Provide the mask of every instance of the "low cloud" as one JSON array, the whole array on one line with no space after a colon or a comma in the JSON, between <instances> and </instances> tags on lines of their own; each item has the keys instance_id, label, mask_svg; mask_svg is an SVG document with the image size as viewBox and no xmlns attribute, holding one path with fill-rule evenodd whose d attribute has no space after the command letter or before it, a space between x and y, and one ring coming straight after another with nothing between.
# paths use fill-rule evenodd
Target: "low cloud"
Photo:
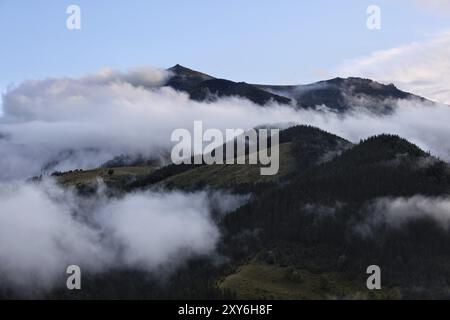
<instances>
[{"instance_id":1,"label":"low cloud","mask_svg":"<svg viewBox=\"0 0 450 320\"><path fill-rule=\"evenodd\" d=\"M396 229L400 229L406 224L411 221L425 218L432 219L437 225L445 230L450 230L450 197L426 197L421 195L417 195L412 197L387 198L383 198L375 200L369 205L367 209L368 215L364 222L360 224L356 227L357 232L363 235L372 235L375 228L382 226L387 226Z\"/></svg>"},{"instance_id":2,"label":"low cloud","mask_svg":"<svg viewBox=\"0 0 450 320\"><path fill-rule=\"evenodd\" d=\"M120 199L111 199L100 193L93 199L80 198L70 190L61 188L50 179L39 183L26 183L0 184L0 266L0 278L3 288L8 287L29 294L35 294L56 286L62 288L65 284L67 266L73 264L79 265L84 272L97 273L107 271L112 268L123 267L158 273L163 269L172 270L193 256L213 254L220 235L209 209L211 205L208 192L188 193L173 192L163 193L149 191L129 194ZM235 198L225 193L224 197L214 196L215 202L231 202L219 204L224 208L233 208L242 204L245 198Z\"/></svg>"},{"instance_id":3,"label":"low cloud","mask_svg":"<svg viewBox=\"0 0 450 320\"><path fill-rule=\"evenodd\" d=\"M13 180L58 171L95 168L116 156L125 155L159 158L166 154L174 144L170 139L173 130L179 128L193 129L194 120L202 120L205 128L217 128L224 132L226 128L237 128L248 129L261 125L278 123L309 124L339 135L354 142L375 134L386 133L398 134L416 143L421 147L445 159L450 159L450 128L447 123L450 118L450 108L444 105L426 106L422 100L397 100L389 102L398 110L392 115L379 117L357 106L376 105L373 101L364 101L370 97L360 97L351 101L356 110L343 116L330 111L324 106L320 106L320 111L297 109L290 106L273 104L261 107L245 99L234 97L220 99L209 104L190 100L188 95L162 85L169 75L162 70L145 69L128 73L110 71L75 79L67 78L27 81L7 93L4 98L5 114L0 120L0 168L0 180Z\"/></svg>"},{"instance_id":4,"label":"low cloud","mask_svg":"<svg viewBox=\"0 0 450 320\"><path fill-rule=\"evenodd\" d=\"M383 133L396 134L407 139L416 144L424 150L429 151L433 154L447 161L450 160L450 144L447 138L450 133L450 127L446 124L450 118L450 107L446 105L439 105L427 106L421 101L412 99L410 100L400 100L395 103L397 107L393 115L379 117L365 111L356 111L343 116L330 112L302 112L302 120L299 122L316 126L345 138L353 142L359 142L360 139L364 139L374 135Z\"/></svg>"},{"instance_id":5,"label":"low cloud","mask_svg":"<svg viewBox=\"0 0 450 320\"><path fill-rule=\"evenodd\" d=\"M50 183L46 183L40 186L32 184L8 185L4 184L0 185L0 249L0 271L2 286L12 286L22 289L37 290L50 287L57 276L65 273L65 266L72 264L78 264L92 268L94 262L104 266L113 258L99 246L100 241L98 233L75 219L72 215L72 209L76 206L74 197Z\"/></svg>"},{"instance_id":6,"label":"low cloud","mask_svg":"<svg viewBox=\"0 0 450 320\"><path fill-rule=\"evenodd\" d=\"M173 130L179 128L192 129L195 120L203 120L205 127L219 128L223 131L227 128L239 128L248 129L263 123L272 122L274 116L281 120L289 119L293 112L289 107L264 109L245 99L231 98L208 104L190 100L188 95L166 87L161 87L161 76L157 76L158 81L152 82L147 80L146 86L138 86L127 81L137 77L121 75L118 80L113 76L92 75L77 79L67 78L25 82L7 93L4 97L5 116L0 121L0 153L5 156L0 159L0 166L5 169L0 172L0 180L29 177L45 172L78 168L91 168L96 167L116 156L124 154L158 158L172 146L170 139Z\"/></svg>"}]
</instances>

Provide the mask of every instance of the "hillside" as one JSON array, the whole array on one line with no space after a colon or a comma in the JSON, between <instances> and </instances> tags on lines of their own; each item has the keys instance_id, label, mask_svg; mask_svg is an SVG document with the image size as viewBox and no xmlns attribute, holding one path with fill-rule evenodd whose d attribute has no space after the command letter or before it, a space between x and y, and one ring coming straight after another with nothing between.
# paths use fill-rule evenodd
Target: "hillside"
<instances>
[{"instance_id":1,"label":"hillside","mask_svg":"<svg viewBox=\"0 0 450 320\"><path fill-rule=\"evenodd\" d=\"M280 164L279 174L272 176L260 176L260 165L250 165L246 159L246 164L238 165L169 165L160 167L155 163L148 165L143 165L140 161L133 167L126 161L122 167L119 160L109 162L97 170L78 170L54 174L63 185L73 185L82 187L96 182L97 178L101 178L109 187L121 190L131 191L137 189L156 187L164 187L172 189L195 190L206 188L230 189L239 192L253 192L262 188L266 188L288 180L316 165L330 160L353 145L344 139L314 127L304 126L293 126L280 132ZM246 157L248 160L248 149Z\"/></svg>"},{"instance_id":2,"label":"hillside","mask_svg":"<svg viewBox=\"0 0 450 320\"><path fill-rule=\"evenodd\" d=\"M432 157L404 139L394 136L382 135L364 141L330 161L316 167L305 175L284 186L270 190L226 217L224 221L224 228L229 231L226 252L233 253L238 260L258 252L259 262L285 267L290 266L303 272L311 272L324 275L337 272L351 281L364 278L364 266L375 264L382 266L385 288L398 288L401 297L430 296L443 296L450 285L442 279L450 279L450 251L445 244L450 240L450 232L440 227L437 220L413 214L401 228L391 228L383 224L371 224L374 220L371 202L384 197L445 196L450 195L450 172L448 164ZM373 231L364 235L359 232L361 225ZM251 236L247 230L259 230L256 236ZM416 292L415 286L421 286L421 292ZM238 268L247 268L248 261Z\"/></svg>"},{"instance_id":3,"label":"hillside","mask_svg":"<svg viewBox=\"0 0 450 320\"><path fill-rule=\"evenodd\" d=\"M197 287L196 295L206 291L219 297L231 295L240 298L316 299L321 298L376 298L446 297L450 284L442 279L450 279L450 251L446 245L450 238L449 230L441 228L431 217L410 216L401 228L393 228L383 224L371 224L374 218L373 203L386 197L444 197L450 195L450 170L448 164L432 156L406 140L392 135L375 136L354 145L343 139L313 127L296 126L281 131L280 138L281 165L279 175L272 177L259 176L259 166L243 165L171 165L160 168L114 168L114 174L108 175L108 168L95 171L62 173L57 178L66 185L82 185L102 176L111 188L127 193L137 189L162 188L187 190L224 189L253 194L250 202L224 217L219 223L224 236L218 251L230 259L227 264L218 266L195 262L173 276L174 288L178 288L180 278L190 289L195 287L193 282L202 279L202 289ZM363 284L365 277L364 267L371 264L381 265L383 270L383 291L368 293ZM110 182L125 177L118 185ZM132 281L128 285L135 289L138 284ZM172 296L172 291L164 291L164 295ZM146 293L152 296L157 291L151 290Z\"/></svg>"}]
</instances>

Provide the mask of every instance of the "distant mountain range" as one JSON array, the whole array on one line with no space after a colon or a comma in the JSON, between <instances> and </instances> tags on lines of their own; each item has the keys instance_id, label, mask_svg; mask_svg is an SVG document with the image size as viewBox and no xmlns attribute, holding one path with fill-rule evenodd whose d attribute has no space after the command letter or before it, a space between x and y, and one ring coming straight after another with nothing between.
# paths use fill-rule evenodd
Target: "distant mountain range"
<instances>
[{"instance_id":1,"label":"distant mountain range","mask_svg":"<svg viewBox=\"0 0 450 320\"><path fill-rule=\"evenodd\" d=\"M202 101L214 101L218 98L235 96L245 98L259 105L263 106L271 102L287 105L291 105L296 108L314 109L326 106L330 109L337 112L344 112L354 109L364 109L377 114L385 114L395 110L395 102L401 99L415 99L425 102L431 102L419 96L399 90L392 84L385 85L369 79L355 78L336 78L305 85L273 85L251 84L244 82L238 82L217 78L201 72L193 70L178 64L166 70L172 74L166 85L180 91L187 92L193 100Z\"/></svg>"}]
</instances>

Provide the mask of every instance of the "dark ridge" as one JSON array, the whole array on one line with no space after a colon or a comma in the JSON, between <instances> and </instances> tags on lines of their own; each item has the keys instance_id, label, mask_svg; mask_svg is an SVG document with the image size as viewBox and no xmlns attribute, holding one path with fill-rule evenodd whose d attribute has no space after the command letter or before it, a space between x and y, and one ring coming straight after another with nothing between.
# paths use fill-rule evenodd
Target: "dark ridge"
<instances>
[{"instance_id":1,"label":"dark ridge","mask_svg":"<svg viewBox=\"0 0 450 320\"><path fill-rule=\"evenodd\" d=\"M391 196L398 196L405 197L417 194L428 195L437 195L449 192L450 178L448 167L446 163L435 158L407 140L394 135L383 134L366 139L332 160L314 168L302 181L297 181L292 187L305 195L308 194L317 201L330 198L336 201L356 201L361 202L380 197Z\"/></svg>"},{"instance_id":2,"label":"dark ridge","mask_svg":"<svg viewBox=\"0 0 450 320\"><path fill-rule=\"evenodd\" d=\"M189 93L192 89L193 91L197 85L206 80L214 79L214 77L182 66L178 64L168 69L173 75L168 81L166 85L180 91L185 91Z\"/></svg>"},{"instance_id":3,"label":"dark ridge","mask_svg":"<svg viewBox=\"0 0 450 320\"><path fill-rule=\"evenodd\" d=\"M176 64L176 65L168 69L168 70L172 72L176 75L188 77L200 77L204 79L211 79L215 78L207 74L187 68L179 64Z\"/></svg>"},{"instance_id":4,"label":"dark ridge","mask_svg":"<svg viewBox=\"0 0 450 320\"><path fill-rule=\"evenodd\" d=\"M361 164L365 164L386 161L397 159L400 157L408 158L426 157L430 155L419 148L419 147L405 139L398 136L398 135L383 134L377 135L361 141L360 143L346 152L338 159L335 161L351 161L353 165Z\"/></svg>"},{"instance_id":5,"label":"dark ridge","mask_svg":"<svg viewBox=\"0 0 450 320\"><path fill-rule=\"evenodd\" d=\"M350 142L336 135L316 127L308 125L296 125L280 131L280 143L291 142L297 140L309 140L310 137L315 137L320 136L329 140L340 141L345 143L352 144Z\"/></svg>"},{"instance_id":6,"label":"dark ridge","mask_svg":"<svg viewBox=\"0 0 450 320\"><path fill-rule=\"evenodd\" d=\"M354 77L344 78L337 77L329 80L319 82L316 84L332 84L336 85L341 88L346 87L352 94L365 94L375 96L379 98L385 98L406 99L411 97L411 94L400 90L392 83L387 85L365 78Z\"/></svg>"},{"instance_id":7,"label":"dark ridge","mask_svg":"<svg viewBox=\"0 0 450 320\"><path fill-rule=\"evenodd\" d=\"M246 98L259 105L264 105L271 101L281 104L293 105L298 108L313 109L324 106L336 112L343 113L355 109L364 109L379 115L390 114L396 109L395 101L401 99L417 99L426 103L431 102L423 98L400 90L393 84L384 84L368 79L354 77L344 78L338 77L305 85L272 85L250 84L243 82L236 82L224 79L219 79L177 64L167 70L173 73L173 77L166 84L177 90L187 92L192 99L199 101L213 101L219 97L236 96Z\"/></svg>"},{"instance_id":8,"label":"dark ridge","mask_svg":"<svg viewBox=\"0 0 450 320\"><path fill-rule=\"evenodd\" d=\"M428 100L400 90L392 84L385 85L368 79L354 77L346 78L335 78L306 85L290 86L276 86L258 85L260 89L267 90L273 93L282 95L293 99L297 102L297 106L301 108L316 108L323 105L338 112L343 112L355 108L363 108L378 114L386 114L390 113L396 108L394 100L415 98L425 102Z\"/></svg>"},{"instance_id":9,"label":"dark ridge","mask_svg":"<svg viewBox=\"0 0 450 320\"><path fill-rule=\"evenodd\" d=\"M251 85L244 82L235 82L223 79L213 79L204 81L197 85L194 89L189 92L192 99L199 101L213 101L218 97L227 97L236 96L246 98L255 103L260 105L264 105L271 101L281 104L288 104L292 101L287 98L261 90Z\"/></svg>"},{"instance_id":10,"label":"dark ridge","mask_svg":"<svg viewBox=\"0 0 450 320\"><path fill-rule=\"evenodd\" d=\"M173 75L168 81L166 85L171 87L177 90L187 92L193 100L200 101L213 101L220 97L227 97L236 96L246 98L255 103L260 105L264 105L269 102L272 101L282 104L288 104L292 101L287 98L265 91L244 82L235 82L223 79L217 79L211 76L185 67L178 64L168 69Z\"/></svg>"}]
</instances>

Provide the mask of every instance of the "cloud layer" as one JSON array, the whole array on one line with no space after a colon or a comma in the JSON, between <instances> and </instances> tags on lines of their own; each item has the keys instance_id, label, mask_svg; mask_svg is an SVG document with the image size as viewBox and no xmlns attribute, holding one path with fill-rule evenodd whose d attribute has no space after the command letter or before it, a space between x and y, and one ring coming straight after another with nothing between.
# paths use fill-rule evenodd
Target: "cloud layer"
<instances>
[{"instance_id":1,"label":"cloud layer","mask_svg":"<svg viewBox=\"0 0 450 320\"><path fill-rule=\"evenodd\" d=\"M190 100L187 94L181 93L166 87L161 87L168 75L164 71L145 68L126 73L109 70L79 78L63 78L28 81L9 91L4 97L5 115L0 121L0 168L0 180L23 178L59 170L94 168L115 157L123 154L157 158L168 152L175 143L170 141L171 133L178 128L186 128L192 132L194 121L203 120L204 128L217 128L223 131L227 128L249 129L262 124L285 123L311 124L356 142L371 135L382 133L395 133L413 141L423 148L446 159L450 159L449 127L447 123L450 118L450 108L445 106L425 107L421 101L409 100L392 101L398 108L394 116L378 117L360 110L343 116L327 111L322 107L320 113L313 110L296 110L289 106L269 105L264 108L244 99L236 98L224 98L212 103L203 103ZM367 105L367 101L356 99L353 104Z\"/></svg>"},{"instance_id":2,"label":"cloud layer","mask_svg":"<svg viewBox=\"0 0 450 320\"><path fill-rule=\"evenodd\" d=\"M206 192L190 193L169 192L171 193L143 192L129 194L119 199L111 199L100 193L94 198L87 199L76 196L71 190L63 189L50 180L45 180L40 183L26 183L0 184L0 279L3 288L10 287L31 294L56 286L61 287L65 285L66 267L72 264L79 265L83 272L104 272L112 268L125 267L159 273L162 269L171 271L192 256L213 254L219 237L219 232L210 212L212 206L232 210L246 201L246 197L235 197L229 194L219 194L211 195ZM213 204L209 198L215 199Z\"/></svg>"},{"instance_id":3,"label":"cloud layer","mask_svg":"<svg viewBox=\"0 0 450 320\"><path fill-rule=\"evenodd\" d=\"M382 226L387 226L395 229L399 229L409 222L415 220L425 218L431 219L440 227L447 231L450 229L450 198L446 197L428 197L420 195L411 197L387 198L383 198L375 200L370 204L367 210L368 214L365 221L356 227L357 232L363 235L372 235L375 228Z\"/></svg>"},{"instance_id":4,"label":"cloud layer","mask_svg":"<svg viewBox=\"0 0 450 320\"><path fill-rule=\"evenodd\" d=\"M0 172L0 178L9 179L39 174L44 168L46 171L96 167L116 156L123 154L140 155L147 157L156 157L172 145L170 139L172 131L177 128L192 129L195 120L203 120L205 126L222 129L229 128L251 128L262 123L271 123L273 114L278 114L277 119L286 120L292 112L288 108L265 111L249 101L235 98L225 99L213 104L206 104L193 101L186 94L178 92L166 87L151 87L149 77L140 76L146 79L145 86L135 84L135 75L123 75L119 78L110 76L94 75L76 79L52 79L25 82L5 95L4 100L5 115L0 124L0 152L7 157L0 158L0 166L7 169ZM161 77L158 72L154 85L160 85ZM107 74L120 74L115 71Z\"/></svg>"}]
</instances>

